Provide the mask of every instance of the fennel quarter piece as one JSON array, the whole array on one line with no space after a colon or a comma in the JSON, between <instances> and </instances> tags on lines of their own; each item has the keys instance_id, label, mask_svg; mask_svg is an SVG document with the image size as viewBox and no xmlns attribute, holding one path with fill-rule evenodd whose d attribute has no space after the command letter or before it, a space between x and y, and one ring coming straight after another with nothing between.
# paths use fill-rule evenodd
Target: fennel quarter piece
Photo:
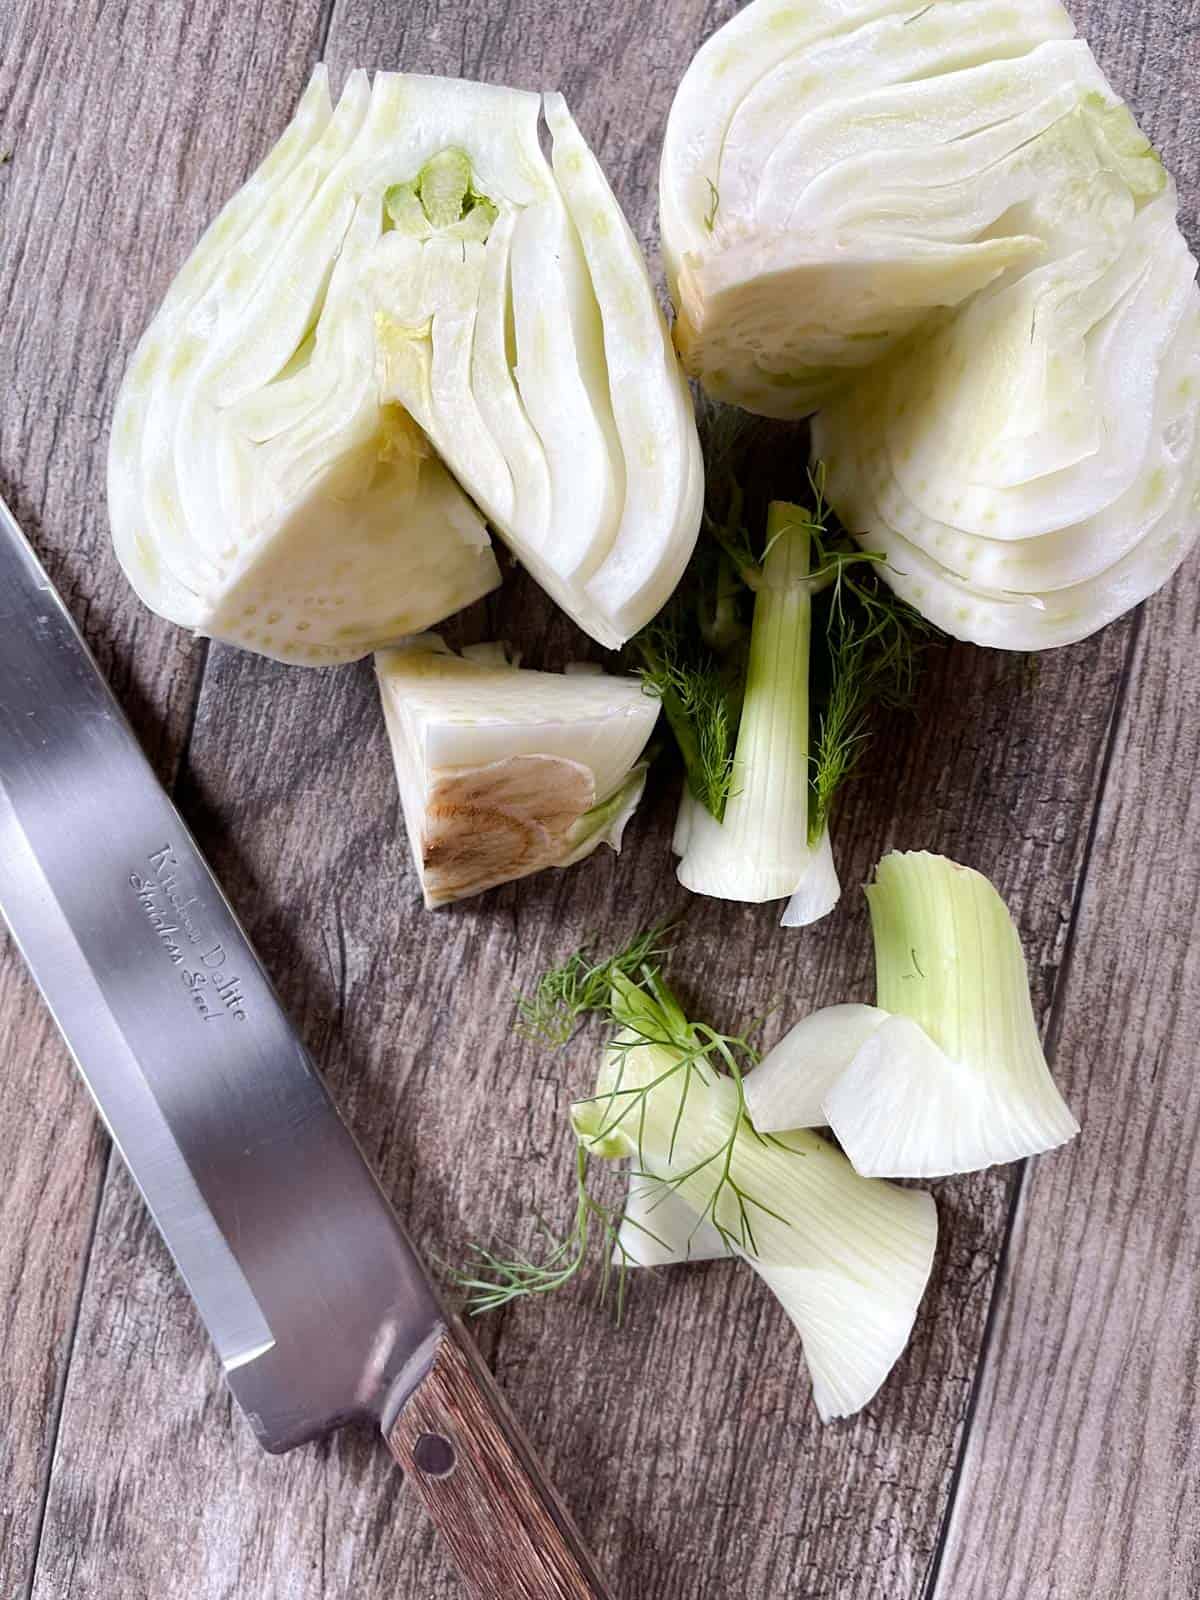
<instances>
[{"instance_id":1,"label":"fennel quarter piece","mask_svg":"<svg viewBox=\"0 0 1200 1600\"><path fill-rule=\"evenodd\" d=\"M466 1334L442 1309L419 1260L348 1133L209 869L154 775L66 611L6 507L0 506L0 907L176 1261L222 1360L227 1381L264 1448L284 1451L354 1418L374 1419L444 1535L472 1596L599 1597L608 1592Z\"/></svg>"}]
</instances>

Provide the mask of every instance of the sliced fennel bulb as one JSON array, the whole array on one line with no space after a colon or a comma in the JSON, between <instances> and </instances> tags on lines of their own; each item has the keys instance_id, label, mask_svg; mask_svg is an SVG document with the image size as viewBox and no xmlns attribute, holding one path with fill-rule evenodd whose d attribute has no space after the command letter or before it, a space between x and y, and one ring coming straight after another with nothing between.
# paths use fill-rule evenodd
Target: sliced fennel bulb
<instances>
[{"instance_id":1,"label":"sliced fennel bulb","mask_svg":"<svg viewBox=\"0 0 1200 1600\"><path fill-rule=\"evenodd\" d=\"M858 1172L870 1176L929 1177L974 1170L1047 1151L1073 1138L1080 1129L1053 1082L1039 1042L1019 936L1001 896L984 876L944 858L923 852L891 854L883 859L867 892L875 944L878 1002L891 1016L867 1038L823 1098L826 1118Z\"/></svg>"},{"instance_id":2,"label":"sliced fennel bulb","mask_svg":"<svg viewBox=\"0 0 1200 1600\"><path fill-rule=\"evenodd\" d=\"M813 455L827 466L830 504L866 548L887 556L886 577L903 597L948 634L992 646L1030 651L1080 640L1156 590L1173 572L1200 532L1200 467L1194 446L1199 394L1200 304L1173 183L1056 0L941 0L918 10L881 0L825 0L800 8L756 0L703 46L681 84L670 118L661 174L663 236L678 314L675 338L689 368L714 395L769 416L814 412Z\"/></svg>"},{"instance_id":3,"label":"sliced fennel bulb","mask_svg":"<svg viewBox=\"0 0 1200 1600\"><path fill-rule=\"evenodd\" d=\"M742 1114L736 1080L719 1072L673 1000L659 985L649 992L619 976L614 980L613 1011L624 1027L607 1054L594 1097L576 1104L571 1115L582 1150L607 1158L630 1157L650 1179L669 1185L694 1216L709 1218L719 1237L755 1270L776 1294L801 1337L819 1414L826 1420L852 1414L870 1401L905 1348L931 1268L936 1238L936 1213L931 1196L861 1178L839 1152L816 1134L800 1132L766 1140L754 1133Z\"/></svg>"},{"instance_id":4,"label":"sliced fennel bulb","mask_svg":"<svg viewBox=\"0 0 1200 1600\"><path fill-rule=\"evenodd\" d=\"M1029 650L1070 643L1095 631L1152 593L1170 576L1193 543L1200 481L1196 442L1200 403L1200 300L1193 279L1196 267L1174 225L1174 194L1142 211L1124 253L1134 267L1119 298L1081 343L1092 390L1067 378L1064 354L1041 354L1041 381L1048 395L1065 397L1078 425L1099 426L1104 450L1027 482L986 483L981 468L941 470L934 435L945 432L945 417L955 407L953 371L963 371L962 355L942 365L942 394L916 384L912 356L880 376L877 396L854 392L817 417L813 440L827 466L830 497L864 540L888 555L888 574L897 591L948 633L994 647ZM1010 373L1029 366L1029 310L1015 303L1001 322L990 316L994 359ZM1006 426L1043 424L1042 437L1067 437L1032 397L994 413L990 451L1004 447ZM939 338L948 351L970 340L973 316L982 324L992 305L985 301ZM1003 343L1023 346L1015 363ZM987 350L971 353L988 370ZM921 423L921 406L930 406L930 422ZM911 397L900 415L897 396Z\"/></svg>"},{"instance_id":5,"label":"sliced fennel bulb","mask_svg":"<svg viewBox=\"0 0 1200 1600\"><path fill-rule=\"evenodd\" d=\"M114 548L144 601L181 624L282 659L313 664L350 659L428 627L499 583L484 524L485 516L555 600L602 643L616 646L662 606L687 561L698 527L703 477L690 399L669 342L640 251L602 174L559 95L545 100L554 161L539 147L540 96L484 85L410 75L352 73L335 109L320 67L279 145L200 242L141 341L119 394L108 466Z\"/></svg>"},{"instance_id":6,"label":"sliced fennel bulb","mask_svg":"<svg viewBox=\"0 0 1200 1600\"><path fill-rule=\"evenodd\" d=\"M798 1022L747 1076L745 1086L746 1110L760 1134L828 1126L825 1104L826 1095L856 1057L862 1047L888 1020L890 1014L875 1005L841 1004L821 1009Z\"/></svg>"},{"instance_id":7,"label":"sliced fennel bulb","mask_svg":"<svg viewBox=\"0 0 1200 1600\"><path fill-rule=\"evenodd\" d=\"M376 656L376 667L409 840L427 907L445 904L551 866L569 866L605 842L616 850L644 786L645 766L639 761L659 711L636 680L603 675L539 673L512 666L488 650L457 656L432 635Z\"/></svg>"}]
</instances>

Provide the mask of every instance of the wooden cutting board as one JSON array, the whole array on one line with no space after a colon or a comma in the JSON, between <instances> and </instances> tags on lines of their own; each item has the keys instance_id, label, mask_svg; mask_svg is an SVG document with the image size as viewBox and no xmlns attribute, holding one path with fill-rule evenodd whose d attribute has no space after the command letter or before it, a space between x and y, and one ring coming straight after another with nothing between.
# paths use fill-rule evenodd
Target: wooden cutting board
<instances>
[{"instance_id":1,"label":"wooden cutting board","mask_svg":"<svg viewBox=\"0 0 1200 1600\"><path fill-rule=\"evenodd\" d=\"M677 776L658 771L619 862L607 854L432 916L420 909L368 667L308 673L192 641L138 608L109 554L104 506L106 430L116 383L138 333L202 226L281 129L314 61L441 72L563 90L656 263L657 147L674 86L699 42L736 7L697 0L413 0L0 0L0 484L78 617L231 894L366 1150L426 1251L441 1258L570 1209L569 1096L592 1081L593 1042L541 1055L509 1033L510 994L592 931L616 938L668 913L683 916L678 985L698 1013L727 1028L781 1000L765 1041L813 1004L870 997L872 966L864 903L855 888L888 845L943 850L993 876L1019 919L1057 1077L1086 1128L1080 1142L1032 1167L938 1184L943 1245L911 1349L875 1402L853 1423L819 1425L795 1337L755 1277L717 1264L639 1280L619 1332L587 1286L487 1322L483 1344L621 1594L632 1600L1182 1600L1200 1593L1196 1299L1200 1001L1199 560L1142 612L1078 647L1029 660L955 646L932 662L919 715L881 738L837 825L846 899L817 931L782 933L771 911L687 899L667 858ZM456 1586L415 1505L395 1511L388 1467L370 1439L347 1436L278 1460L261 1455L225 1393L191 1307L15 955L0 964L0 1596L90 1600L453 1600ZM1090 0L1075 16L1178 177L1193 245L1200 199L1200 0ZM505 636L545 667L581 654L580 638L520 576L463 622L461 637Z\"/></svg>"}]
</instances>

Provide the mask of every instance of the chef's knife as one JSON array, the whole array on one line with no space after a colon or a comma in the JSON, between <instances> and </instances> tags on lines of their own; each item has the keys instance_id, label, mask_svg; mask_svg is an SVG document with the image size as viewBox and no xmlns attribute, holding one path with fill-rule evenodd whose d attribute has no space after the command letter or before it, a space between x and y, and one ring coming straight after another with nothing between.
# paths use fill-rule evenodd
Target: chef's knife
<instances>
[{"instance_id":1,"label":"chef's knife","mask_svg":"<svg viewBox=\"0 0 1200 1600\"><path fill-rule=\"evenodd\" d=\"M0 907L196 1302L224 1366L226 1380L265 1449L284 1451L354 1419L373 1418L443 1535L469 1594L481 1600L598 1600L609 1592L468 1336L440 1305L419 1259L352 1140L211 872L155 776L64 606L9 511L0 499Z\"/></svg>"}]
</instances>

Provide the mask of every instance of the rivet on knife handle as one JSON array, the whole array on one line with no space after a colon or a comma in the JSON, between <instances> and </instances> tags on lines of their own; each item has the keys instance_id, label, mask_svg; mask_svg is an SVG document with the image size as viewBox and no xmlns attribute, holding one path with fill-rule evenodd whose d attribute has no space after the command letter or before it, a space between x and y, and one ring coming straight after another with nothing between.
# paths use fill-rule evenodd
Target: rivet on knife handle
<instances>
[{"instance_id":1,"label":"rivet on knife handle","mask_svg":"<svg viewBox=\"0 0 1200 1600\"><path fill-rule=\"evenodd\" d=\"M387 1431L388 1444L441 1534L473 1600L510 1600L610 1600L610 1593L584 1546L582 1539L465 1330L452 1323L443 1335L425 1377Z\"/></svg>"}]
</instances>

